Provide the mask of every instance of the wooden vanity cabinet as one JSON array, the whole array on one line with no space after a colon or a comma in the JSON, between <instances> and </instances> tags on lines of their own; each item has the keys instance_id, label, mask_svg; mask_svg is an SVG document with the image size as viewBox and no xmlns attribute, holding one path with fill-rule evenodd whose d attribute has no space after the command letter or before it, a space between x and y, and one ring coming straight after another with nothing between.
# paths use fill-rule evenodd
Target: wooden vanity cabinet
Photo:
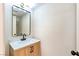
<instances>
[{"instance_id":1,"label":"wooden vanity cabinet","mask_svg":"<svg viewBox=\"0 0 79 59\"><path fill-rule=\"evenodd\" d=\"M41 55L40 50L40 42L39 42L32 44L28 46L15 50L13 50L10 46L10 55L13 56L40 56Z\"/></svg>"}]
</instances>

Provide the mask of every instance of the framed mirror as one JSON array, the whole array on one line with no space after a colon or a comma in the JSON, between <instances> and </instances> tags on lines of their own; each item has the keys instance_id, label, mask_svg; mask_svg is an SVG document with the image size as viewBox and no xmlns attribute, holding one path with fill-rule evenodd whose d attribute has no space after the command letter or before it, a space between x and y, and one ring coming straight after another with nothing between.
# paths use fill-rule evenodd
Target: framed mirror
<instances>
[{"instance_id":1,"label":"framed mirror","mask_svg":"<svg viewBox=\"0 0 79 59\"><path fill-rule=\"evenodd\" d=\"M14 5L12 7L12 35L15 36L22 36L23 34L30 35L31 33L31 13L28 11L24 9Z\"/></svg>"}]
</instances>

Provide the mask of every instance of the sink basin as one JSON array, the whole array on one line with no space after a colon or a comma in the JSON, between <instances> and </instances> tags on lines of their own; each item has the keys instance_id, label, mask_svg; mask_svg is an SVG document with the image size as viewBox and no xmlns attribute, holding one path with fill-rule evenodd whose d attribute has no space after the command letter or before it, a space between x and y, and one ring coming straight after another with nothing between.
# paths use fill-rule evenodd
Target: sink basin
<instances>
[{"instance_id":1,"label":"sink basin","mask_svg":"<svg viewBox=\"0 0 79 59\"><path fill-rule=\"evenodd\" d=\"M27 39L23 41L19 40L12 43L17 46L24 44L29 43L33 40L31 39Z\"/></svg>"},{"instance_id":2,"label":"sink basin","mask_svg":"<svg viewBox=\"0 0 79 59\"><path fill-rule=\"evenodd\" d=\"M19 40L15 41L9 43L12 48L14 49L18 49L29 45L40 41L40 40L33 38L27 38L27 39L23 41Z\"/></svg>"}]
</instances>

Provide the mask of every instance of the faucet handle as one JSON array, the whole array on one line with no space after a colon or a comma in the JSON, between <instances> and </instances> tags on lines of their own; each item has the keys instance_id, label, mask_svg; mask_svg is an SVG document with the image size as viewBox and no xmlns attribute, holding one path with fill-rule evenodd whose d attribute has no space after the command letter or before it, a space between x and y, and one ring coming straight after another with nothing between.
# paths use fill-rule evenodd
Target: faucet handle
<instances>
[{"instance_id":1,"label":"faucet handle","mask_svg":"<svg viewBox=\"0 0 79 59\"><path fill-rule=\"evenodd\" d=\"M23 35L24 36L26 36L25 32Z\"/></svg>"}]
</instances>

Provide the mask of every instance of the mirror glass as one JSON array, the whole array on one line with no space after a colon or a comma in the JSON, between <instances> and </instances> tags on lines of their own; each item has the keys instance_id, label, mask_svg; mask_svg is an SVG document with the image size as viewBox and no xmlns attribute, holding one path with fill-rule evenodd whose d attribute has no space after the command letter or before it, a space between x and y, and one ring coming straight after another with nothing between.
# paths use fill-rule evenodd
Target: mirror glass
<instances>
[{"instance_id":1,"label":"mirror glass","mask_svg":"<svg viewBox=\"0 0 79 59\"><path fill-rule=\"evenodd\" d=\"M17 6L12 6L12 35L15 36L22 36L23 34L30 35L31 33L31 13L28 11Z\"/></svg>"}]
</instances>

